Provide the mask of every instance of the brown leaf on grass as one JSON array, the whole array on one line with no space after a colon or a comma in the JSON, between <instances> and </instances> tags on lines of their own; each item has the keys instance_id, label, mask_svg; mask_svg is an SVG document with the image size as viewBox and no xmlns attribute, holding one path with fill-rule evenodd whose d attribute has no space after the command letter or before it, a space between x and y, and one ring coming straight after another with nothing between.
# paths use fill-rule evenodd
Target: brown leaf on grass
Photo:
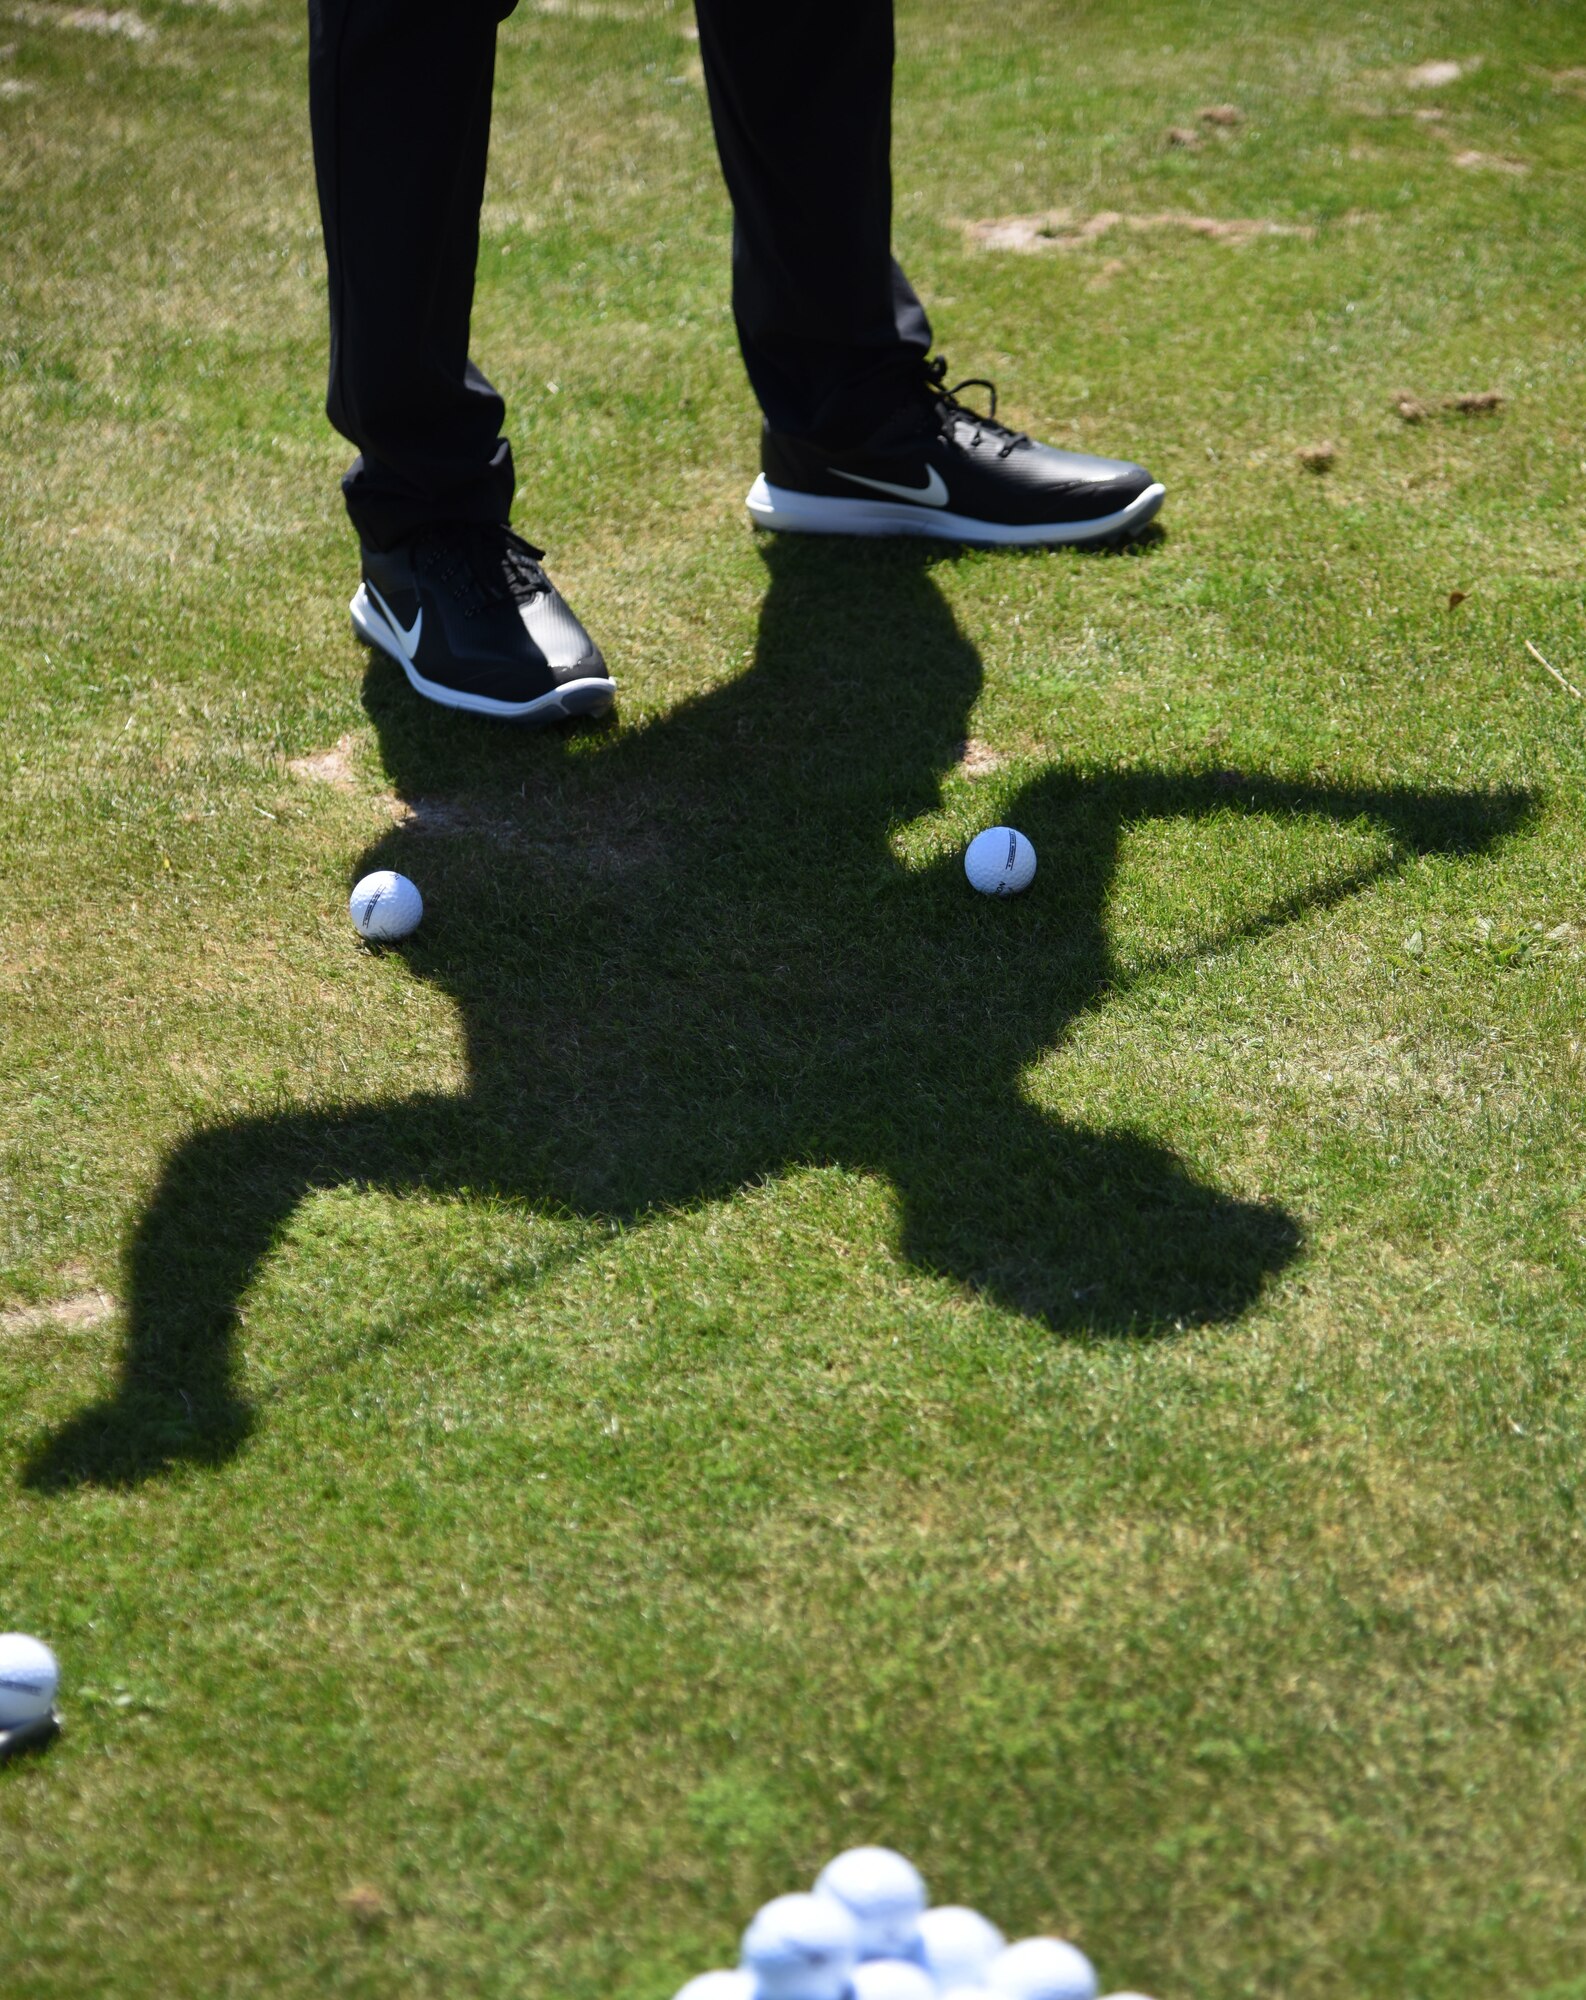
<instances>
[{"instance_id":1,"label":"brown leaf on grass","mask_svg":"<svg viewBox=\"0 0 1586 2000\"><path fill-rule=\"evenodd\" d=\"M1448 592L1448 608L1451 610L1456 608L1467 599L1469 593L1459 589L1453 589Z\"/></svg>"},{"instance_id":2,"label":"brown leaf on grass","mask_svg":"<svg viewBox=\"0 0 1586 2000\"><path fill-rule=\"evenodd\" d=\"M1478 414L1495 412L1503 406L1504 398L1500 391L1482 392L1458 395L1445 399L1443 407L1465 414Z\"/></svg>"},{"instance_id":3,"label":"brown leaf on grass","mask_svg":"<svg viewBox=\"0 0 1586 2000\"><path fill-rule=\"evenodd\" d=\"M1166 142L1169 147L1197 151L1202 148L1202 140L1200 135L1194 128L1176 126L1168 128L1166 135Z\"/></svg>"},{"instance_id":4,"label":"brown leaf on grass","mask_svg":"<svg viewBox=\"0 0 1586 2000\"><path fill-rule=\"evenodd\" d=\"M1231 104L1221 104L1201 108L1197 115L1201 123L1222 128L1232 128L1242 122L1242 113L1239 108Z\"/></svg>"},{"instance_id":5,"label":"brown leaf on grass","mask_svg":"<svg viewBox=\"0 0 1586 2000\"><path fill-rule=\"evenodd\" d=\"M1424 62L1406 73L1405 81L1412 89L1441 88L1458 81L1465 72L1465 65L1452 59L1435 59Z\"/></svg>"},{"instance_id":6,"label":"brown leaf on grass","mask_svg":"<svg viewBox=\"0 0 1586 2000\"><path fill-rule=\"evenodd\" d=\"M1330 440L1324 440L1298 447L1295 455L1302 466L1314 473L1322 473L1331 468L1338 456L1338 446Z\"/></svg>"},{"instance_id":7,"label":"brown leaf on grass","mask_svg":"<svg viewBox=\"0 0 1586 2000\"><path fill-rule=\"evenodd\" d=\"M394 1911L380 1890L372 1884L363 1883L353 1886L342 1898L342 1905L356 1926L366 1933L382 1928L392 1919Z\"/></svg>"},{"instance_id":8,"label":"brown leaf on grass","mask_svg":"<svg viewBox=\"0 0 1586 2000\"><path fill-rule=\"evenodd\" d=\"M1425 421L1431 413L1430 408L1410 391L1399 391L1394 398L1394 407L1398 415L1407 423L1418 424Z\"/></svg>"}]
</instances>

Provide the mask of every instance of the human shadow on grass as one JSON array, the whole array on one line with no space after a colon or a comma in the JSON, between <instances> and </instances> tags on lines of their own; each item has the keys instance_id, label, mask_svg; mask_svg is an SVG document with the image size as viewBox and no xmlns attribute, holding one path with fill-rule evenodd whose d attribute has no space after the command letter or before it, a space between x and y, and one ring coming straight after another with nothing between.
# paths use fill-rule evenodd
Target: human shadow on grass
<instances>
[{"instance_id":1,"label":"human shadow on grass","mask_svg":"<svg viewBox=\"0 0 1586 2000\"><path fill-rule=\"evenodd\" d=\"M251 1428L235 1365L240 1300L307 1193L336 1186L476 1193L554 1212L638 1224L653 1211L702 1204L800 1166L838 1165L884 1178L896 1192L904 1258L1069 1336L1148 1336L1240 1315L1301 1244L1299 1224L1276 1203L1233 1199L1137 1132L1064 1122L1034 1107L1020 1087L1027 1066L1129 981L1109 949L1104 912L1123 830L1158 816L1319 815L1380 830L1380 859L1315 877L1196 955L1333 907L1419 853L1480 852L1525 816L1524 795L1348 787L1192 770L1046 770L1001 806L1042 857L1032 892L1002 903L969 892L956 849L923 868L899 858L897 831L940 805L940 782L959 759L982 668L932 580L932 552L786 540L764 546L769 581L752 668L644 728L523 737L419 704L378 657L365 688L390 775L412 813L358 864L397 867L421 883L429 914L405 952L413 972L455 999L467 1037L467 1091L290 1111L201 1130L172 1153L129 1248L126 1344L118 1392L39 1444L26 1476L37 1487L135 1480L182 1461L224 1462ZM1216 834L1207 828L1204 868L1217 868Z\"/></svg>"}]
</instances>

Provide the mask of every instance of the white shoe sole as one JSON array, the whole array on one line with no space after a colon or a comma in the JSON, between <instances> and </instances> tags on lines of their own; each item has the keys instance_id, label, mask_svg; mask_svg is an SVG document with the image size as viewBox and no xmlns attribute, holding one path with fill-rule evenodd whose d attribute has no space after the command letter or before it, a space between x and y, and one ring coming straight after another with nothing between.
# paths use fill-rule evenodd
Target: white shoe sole
<instances>
[{"instance_id":1,"label":"white shoe sole","mask_svg":"<svg viewBox=\"0 0 1586 2000\"><path fill-rule=\"evenodd\" d=\"M615 682L607 678L588 678L571 681L526 703L512 703L481 695L470 694L427 680L416 668L370 595L361 584L349 606L354 632L363 643L383 651L401 667L414 690L427 699L447 707L498 719L521 722L549 722L602 715L610 709L615 697Z\"/></svg>"},{"instance_id":2,"label":"white shoe sole","mask_svg":"<svg viewBox=\"0 0 1586 2000\"><path fill-rule=\"evenodd\" d=\"M771 485L762 473L751 488L745 502L754 525L764 530L860 536L911 535L989 547L1079 545L1127 537L1153 519L1165 498L1165 487L1155 482L1125 508L1113 514L1082 522L1016 525L999 524L913 504L814 495Z\"/></svg>"}]
</instances>

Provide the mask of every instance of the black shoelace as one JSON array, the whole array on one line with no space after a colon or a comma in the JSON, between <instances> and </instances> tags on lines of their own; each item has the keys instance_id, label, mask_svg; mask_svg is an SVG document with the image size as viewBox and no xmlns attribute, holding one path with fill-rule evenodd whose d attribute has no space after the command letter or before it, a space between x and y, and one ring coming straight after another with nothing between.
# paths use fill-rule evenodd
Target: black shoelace
<instances>
[{"instance_id":1,"label":"black shoelace","mask_svg":"<svg viewBox=\"0 0 1586 2000\"><path fill-rule=\"evenodd\" d=\"M524 603L548 592L551 586L540 564L544 553L502 525L456 523L427 535L416 552L419 562L448 587L466 616L476 615L494 602Z\"/></svg>"},{"instance_id":2,"label":"black shoelace","mask_svg":"<svg viewBox=\"0 0 1586 2000\"><path fill-rule=\"evenodd\" d=\"M929 392L934 400L942 429L950 434L960 421L975 425L971 446L978 446L989 433L998 443L997 457L1005 459L1016 446L1031 442L1026 434L1015 432L996 420L997 395L995 384L984 378L966 378L950 387L946 386L947 363L942 356L924 364L924 372ZM986 388L991 400L989 412L982 412L959 401L960 391L977 387Z\"/></svg>"}]
</instances>

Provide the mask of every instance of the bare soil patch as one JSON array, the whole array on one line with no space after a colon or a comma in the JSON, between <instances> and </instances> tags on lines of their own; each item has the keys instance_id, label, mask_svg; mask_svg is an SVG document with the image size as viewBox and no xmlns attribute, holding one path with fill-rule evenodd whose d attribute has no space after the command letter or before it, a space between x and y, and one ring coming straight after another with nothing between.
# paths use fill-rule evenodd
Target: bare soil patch
<instances>
[{"instance_id":1,"label":"bare soil patch","mask_svg":"<svg viewBox=\"0 0 1586 2000\"><path fill-rule=\"evenodd\" d=\"M97 1287L54 1301L37 1305L18 1305L0 1308L0 1337L29 1334L52 1327L83 1331L101 1324L114 1316L118 1303L108 1294Z\"/></svg>"},{"instance_id":2,"label":"bare soil patch","mask_svg":"<svg viewBox=\"0 0 1586 2000\"><path fill-rule=\"evenodd\" d=\"M1491 414L1502 408L1504 401L1503 393L1495 390L1458 394L1434 400L1425 399L1408 390L1401 390L1395 396L1392 407L1406 423L1419 424L1440 413L1470 415Z\"/></svg>"},{"instance_id":3,"label":"bare soil patch","mask_svg":"<svg viewBox=\"0 0 1586 2000\"><path fill-rule=\"evenodd\" d=\"M36 0L26 0L12 9L12 17L24 25L43 28L67 28L119 37L134 41L154 40L157 30L130 9L110 10L93 7L59 8L38 4Z\"/></svg>"},{"instance_id":4,"label":"bare soil patch","mask_svg":"<svg viewBox=\"0 0 1586 2000\"><path fill-rule=\"evenodd\" d=\"M1405 77L1406 84L1413 89L1437 89L1453 84L1475 67L1474 63L1464 63L1451 59L1433 59L1424 62L1408 71Z\"/></svg>"},{"instance_id":5,"label":"bare soil patch","mask_svg":"<svg viewBox=\"0 0 1586 2000\"><path fill-rule=\"evenodd\" d=\"M1455 167L1467 170L1488 170L1521 177L1531 171L1528 163L1512 156L1501 156L1489 154L1475 149L1466 149L1452 155L1452 163Z\"/></svg>"},{"instance_id":6,"label":"bare soil patch","mask_svg":"<svg viewBox=\"0 0 1586 2000\"><path fill-rule=\"evenodd\" d=\"M975 777L994 772L1007 762L1006 755L980 739L968 738L961 747L958 760L958 768L968 776Z\"/></svg>"},{"instance_id":7,"label":"bare soil patch","mask_svg":"<svg viewBox=\"0 0 1586 2000\"><path fill-rule=\"evenodd\" d=\"M652 819L636 814L617 823L569 814L564 807L548 812L526 802L521 816L508 809L480 801L421 796L406 800L392 797L386 801L394 824L417 837L467 841L603 876L621 875L652 864L661 856L662 843Z\"/></svg>"},{"instance_id":8,"label":"bare soil patch","mask_svg":"<svg viewBox=\"0 0 1586 2000\"><path fill-rule=\"evenodd\" d=\"M1106 210L1082 219L1070 210L1053 210L1041 214L1008 216L968 222L964 227L970 244L981 249L1029 254L1080 249L1119 229L1137 233L1160 230L1177 230L1213 241L1238 245L1262 237L1313 237L1315 232L1311 225L1281 222L1264 218L1222 218L1175 212L1141 215Z\"/></svg>"},{"instance_id":9,"label":"bare soil patch","mask_svg":"<svg viewBox=\"0 0 1586 2000\"><path fill-rule=\"evenodd\" d=\"M354 784L351 765L354 740L351 734L344 734L331 749L289 760L286 767L292 775L310 782L329 784L344 790L351 790Z\"/></svg>"}]
</instances>

